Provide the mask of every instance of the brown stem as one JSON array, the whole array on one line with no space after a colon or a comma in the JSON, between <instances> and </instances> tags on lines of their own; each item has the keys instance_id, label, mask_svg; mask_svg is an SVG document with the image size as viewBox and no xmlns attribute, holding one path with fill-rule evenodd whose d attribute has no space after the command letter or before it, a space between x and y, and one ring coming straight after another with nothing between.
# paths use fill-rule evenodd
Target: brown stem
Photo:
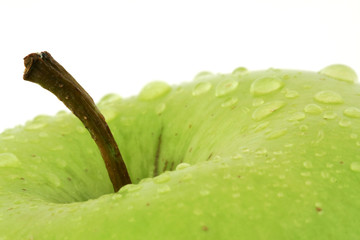
<instances>
[{"instance_id":1,"label":"brown stem","mask_svg":"<svg viewBox=\"0 0 360 240\"><path fill-rule=\"evenodd\" d=\"M48 52L43 52L39 53L34 53L30 54L24 58L25 70L23 78L31 82L37 83L54 94L79 118L90 133L97 145L100 151L104 161L115 192L125 185L131 183L131 181L124 162L114 138L103 116L90 96L72 76L57 62L53 58Z\"/></svg>"}]
</instances>

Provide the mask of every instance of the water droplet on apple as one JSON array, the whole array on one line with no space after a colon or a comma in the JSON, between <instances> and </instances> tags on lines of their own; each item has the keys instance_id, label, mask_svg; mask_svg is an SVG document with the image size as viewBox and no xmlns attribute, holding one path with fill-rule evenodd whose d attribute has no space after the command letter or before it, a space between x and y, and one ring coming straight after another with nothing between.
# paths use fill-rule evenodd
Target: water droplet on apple
<instances>
[{"instance_id":1,"label":"water droplet on apple","mask_svg":"<svg viewBox=\"0 0 360 240\"><path fill-rule=\"evenodd\" d=\"M343 100L341 95L333 91L329 90L323 90L325 91L321 91L315 94L314 99L319 102L329 104L338 104L343 103Z\"/></svg>"},{"instance_id":2,"label":"water droplet on apple","mask_svg":"<svg viewBox=\"0 0 360 240\"><path fill-rule=\"evenodd\" d=\"M252 117L255 121L258 121L270 115L277 110L281 108L285 105L285 102L283 101L277 100L275 101L269 102L259 107L253 112Z\"/></svg>"},{"instance_id":3,"label":"water droplet on apple","mask_svg":"<svg viewBox=\"0 0 360 240\"><path fill-rule=\"evenodd\" d=\"M236 160L242 159L243 157L243 155L239 153L234 155L231 157L231 159Z\"/></svg>"},{"instance_id":4,"label":"water droplet on apple","mask_svg":"<svg viewBox=\"0 0 360 240\"><path fill-rule=\"evenodd\" d=\"M304 109L305 112L311 114L319 114L323 112L323 110L319 105L315 104L309 104L305 106Z\"/></svg>"},{"instance_id":5,"label":"water droplet on apple","mask_svg":"<svg viewBox=\"0 0 360 240\"><path fill-rule=\"evenodd\" d=\"M1 153L0 156L0 167L17 167L21 165L21 163L17 157L17 156L12 153Z\"/></svg>"},{"instance_id":6,"label":"water droplet on apple","mask_svg":"<svg viewBox=\"0 0 360 240\"><path fill-rule=\"evenodd\" d=\"M326 76L331 77L338 80L352 83L356 82L358 79L356 72L351 68L345 65L339 64L335 64L326 67L320 71L320 74L322 74Z\"/></svg>"},{"instance_id":7,"label":"water droplet on apple","mask_svg":"<svg viewBox=\"0 0 360 240\"><path fill-rule=\"evenodd\" d=\"M239 75L237 76L241 75L240 76L244 75L248 73L248 69L244 67L239 67L235 69L234 69L232 73L234 75Z\"/></svg>"},{"instance_id":8,"label":"water droplet on apple","mask_svg":"<svg viewBox=\"0 0 360 240\"><path fill-rule=\"evenodd\" d=\"M323 118L327 120L331 120L337 118L337 116L338 116L336 112L330 111L326 111L325 113L324 111Z\"/></svg>"},{"instance_id":9,"label":"water droplet on apple","mask_svg":"<svg viewBox=\"0 0 360 240\"><path fill-rule=\"evenodd\" d=\"M202 196L206 196L210 194L210 191L206 189L204 189L200 191L200 195Z\"/></svg>"},{"instance_id":10,"label":"water droplet on apple","mask_svg":"<svg viewBox=\"0 0 360 240\"><path fill-rule=\"evenodd\" d=\"M285 128L283 129L275 130L268 133L265 138L268 139L275 139L280 137L286 134L287 133L287 129Z\"/></svg>"},{"instance_id":11,"label":"water droplet on apple","mask_svg":"<svg viewBox=\"0 0 360 240\"><path fill-rule=\"evenodd\" d=\"M164 96L165 95L171 90L171 88L167 83L160 81L155 81L148 84L143 88L139 94L138 98L141 100L147 101L157 99Z\"/></svg>"},{"instance_id":12,"label":"water droplet on apple","mask_svg":"<svg viewBox=\"0 0 360 240\"><path fill-rule=\"evenodd\" d=\"M230 107L236 104L239 100L237 97L231 97L227 99L221 104L221 107Z\"/></svg>"},{"instance_id":13,"label":"water droplet on apple","mask_svg":"<svg viewBox=\"0 0 360 240\"><path fill-rule=\"evenodd\" d=\"M287 90L285 94L285 97L291 99L293 99L299 96L299 93L297 91L293 90Z\"/></svg>"},{"instance_id":14,"label":"water droplet on apple","mask_svg":"<svg viewBox=\"0 0 360 240\"><path fill-rule=\"evenodd\" d=\"M280 192L278 194L277 192L277 197L281 198L284 197L284 193Z\"/></svg>"},{"instance_id":15,"label":"water droplet on apple","mask_svg":"<svg viewBox=\"0 0 360 240\"><path fill-rule=\"evenodd\" d=\"M216 88L215 95L217 97L221 97L226 95L234 91L235 91L238 86L239 83L233 79L226 79L228 80L224 80L218 84Z\"/></svg>"},{"instance_id":16,"label":"water droplet on apple","mask_svg":"<svg viewBox=\"0 0 360 240\"><path fill-rule=\"evenodd\" d=\"M329 173L325 171L321 171L321 176L326 179L329 178L330 174Z\"/></svg>"},{"instance_id":17,"label":"water droplet on apple","mask_svg":"<svg viewBox=\"0 0 360 240\"><path fill-rule=\"evenodd\" d=\"M350 169L355 172L360 172L360 162L353 162L352 164L351 162Z\"/></svg>"},{"instance_id":18,"label":"water droplet on apple","mask_svg":"<svg viewBox=\"0 0 360 240\"><path fill-rule=\"evenodd\" d=\"M167 173L163 173L158 176L157 176L154 178L153 179L154 183L160 184L170 181L170 179L171 179L169 174L166 172Z\"/></svg>"},{"instance_id":19,"label":"water droplet on apple","mask_svg":"<svg viewBox=\"0 0 360 240\"><path fill-rule=\"evenodd\" d=\"M123 197L122 194L118 193L114 193L111 197L112 200L117 200L122 198Z\"/></svg>"},{"instance_id":20,"label":"water droplet on apple","mask_svg":"<svg viewBox=\"0 0 360 240\"><path fill-rule=\"evenodd\" d=\"M231 195L233 196L231 197L235 198L239 198L241 196L240 193L235 193Z\"/></svg>"},{"instance_id":21,"label":"water droplet on apple","mask_svg":"<svg viewBox=\"0 0 360 240\"><path fill-rule=\"evenodd\" d=\"M171 190L170 186L168 185L161 185L157 190L157 192L161 194L170 192Z\"/></svg>"},{"instance_id":22,"label":"water droplet on apple","mask_svg":"<svg viewBox=\"0 0 360 240\"><path fill-rule=\"evenodd\" d=\"M257 79L251 84L250 89L250 91L252 95L256 96L268 94L275 91L279 89L284 85L281 79L277 77L264 77L262 78Z\"/></svg>"},{"instance_id":23,"label":"water droplet on apple","mask_svg":"<svg viewBox=\"0 0 360 240\"><path fill-rule=\"evenodd\" d=\"M351 121L348 119L342 118L344 119L340 119L339 124L338 122L339 126L344 127L349 127L351 125Z\"/></svg>"},{"instance_id":24,"label":"water droplet on apple","mask_svg":"<svg viewBox=\"0 0 360 240\"><path fill-rule=\"evenodd\" d=\"M180 180L183 181L187 181L191 179L192 179L192 174L188 173L183 175L182 176Z\"/></svg>"},{"instance_id":25,"label":"water droplet on apple","mask_svg":"<svg viewBox=\"0 0 360 240\"><path fill-rule=\"evenodd\" d=\"M176 166L176 170L182 170L187 168L191 166L189 163L181 163Z\"/></svg>"},{"instance_id":26,"label":"water droplet on apple","mask_svg":"<svg viewBox=\"0 0 360 240\"><path fill-rule=\"evenodd\" d=\"M48 172L47 178L55 187L59 187L61 184L61 182L59 178L55 174L49 173Z\"/></svg>"},{"instance_id":27,"label":"water droplet on apple","mask_svg":"<svg viewBox=\"0 0 360 240\"><path fill-rule=\"evenodd\" d=\"M113 104L115 102L122 100L121 96L120 96L117 94L111 93L106 95L101 98L97 105L100 107L102 107L109 104Z\"/></svg>"},{"instance_id":28,"label":"water droplet on apple","mask_svg":"<svg viewBox=\"0 0 360 240\"><path fill-rule=\"evenodd\" d=\"M296 112L294 113L286 120L291 121L299 121L305 119L306 116L304 112Z\"/></svg>"},{"instance_id":29,"label":"water droplet on apple","mask_svg":"<svg viewBox=\"0 0 360 240\"><path fill-rule=\"evenodd\" d=\"M162 104L157 105L155 109L155 113L158 115L162 114L165 110L166 108L166 104L164 103L160 103Z\"/></svg>"},{"instance_id":30,"label":"water droplet on apple","mask_svg":"<svg viewBox=\"0 0 360 240\"><path fill-rule=\"evenodd\" d=\"M265 101L261 98L255 98L253 101L252 105L255 107L257 107L263 104L264 102Z\"/></svg>"},{"instance_id":31,"label":"water droplet on apple","mask_svg":"<svg viewBox=\"0 0 360 240\"><path fill-rule=\"evenodd\" d=\"M305 181L305 185L309 186L313 184L312 183L310 180L306 180L308 181Z\"/></svg>"},{"instance_id":32,"label":"water droplet on apple","mask_svg":"<svg viewBox=\"0 0 360 240\"><path fill-rule=\"evenodd\" d=\"M28 122L24 127L25 129L30 130L35 130L45 127L47 124L44 122L38 122L32 121L34 122Z\"/></svg>"},{"instance_id":33,"label":"water droplet on apple","mask_svg":"<svg viewBox=\"0 0 360 240\"><path fill-rule=\"evenodd\" d=\"M350 133L350 138L353 139L357 139L358 137L358 135L354 133L352 133L351 135Z\"/></svg>"},{"instance_id":34,"label":"water droplet on apple","mask_svg":"<svg viewBox=\"0 0 360 240\"><path fill-rule=\"evenodd\" d=\"M56 151L60 151L64 149L64 146L62 145L59 145L52 147L51 150Z\"/></svg>"},{"instance_id":35,"label":"water droplet on apple","mask_svg":"<svg viewBox=\"0 0 360 240\"><path fill-rule=\"evenodd\" d=\"M203 94L207 92L212 88L212 84L209 82L199 82L201 83L197 83L194 88L192 92L193 97L194 96L198 96Z\"/></svg>"},{"instance_id":36,"label":"water droplet on apple","mask_svg":"<svg viewBox=\"0 0 360 240\"><path fill-rule=\"evenodd\" d=\"M46 132L39 132L38 136L41 138L45 138L49 136L50 135Z\"/></svg>"},{"instance_id":37,"label":"water droplet on apple","mask_svg":"<svg viewBox=\"0 0 360 240\"><path fill-rule=\"evenodd\" d=\"M270 123L271 122L265 121L267 122L262 122L255 126L254 131L254 132L258 132L265 129L266 128L267 128Z\"/></svg>"},{"instance_id":38,"label":"water droplet on apple","mask_svg":"<svg viewBox=\"0 0 360 240\"><path fill-rule=\"evenodd\" d=\"M142 185L138 184L129 184L127 188L127 191L130 192L135 192L139 191L142 187Z\"/></svg>"},{"instance_id":39,"label":"water droplet on apple","mask_svg":"<svg viewBox=\"0 0 360 240\"><path fill-rule=\"evenodd\" d=\"M355 107L349 107L344 110L344 115L349 117L356 118L360 118L360 109Z\"/></svg>"},{"instance_id":40,"label":"water droplet on apple","mask_svg":"<svg viewBox=\"0 0 360 240\"><path fill-rule=\"evenodd\" d=\"M8 140L15 139L15 136L13 135L4 135L4 133L0 136L1 140Z\"/></svg>"},{"instance_id":41,"label":"water droplet on apple","mask_svg":"<svg viewBox=\"0 0 360 240\"><path fill-rule=\"evenodd\" d=\"M308 169L312 168L313 166L311 161L305 161L304 163L303 161L303 166Z\"/></svg>"},{"instance_id":42,"label":"water droplet on apple","mask_svg":"<svg viewBox=\"0 0 360 240\"><path fill-rule=\"evenodd\" d=\"M197 81L205 79L211 77L212 77L215 75L211 72L207 71L203 71L201 72L200 72L197 74L196 75L193 80L193 81Z\"/></svg>"},{"instance_id":43,"label":"water droplet on apple","mask_svg":"<svg viewBox=\"0 0 360 240\"><path fill-rule=\"evenodd\" d=\"M280 174L278 177L279 179L283 180L287 177L283 174Z\"/></svg>"},{"instance_id":44,"label":"water droplet on apple","mask_svg":"<svg viewBox=\"0 0 360 240\"><path fill-rule=\"evenodd\" d=\"M203 214L203 211L200 209L196 209L192 212L196 215L199 216Z\"/></svg>"},{"instance_id":45,"label":"water droplet on apple","mask_svg":"<svg viewBox=\"0 0 360 240\"><path fill-rule=\"evenodd\" d=\"M328 168L333 168L334 164L332 163L327 163L326 166Z\"/></svg>"}]
</instances>

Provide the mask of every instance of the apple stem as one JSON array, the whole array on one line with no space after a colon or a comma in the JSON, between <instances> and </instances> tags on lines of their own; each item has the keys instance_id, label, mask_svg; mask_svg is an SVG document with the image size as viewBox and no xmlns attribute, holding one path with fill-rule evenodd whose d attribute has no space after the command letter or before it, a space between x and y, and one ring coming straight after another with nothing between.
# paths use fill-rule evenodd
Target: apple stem
<instances>
[{"instance_id":1,"label":"apple stem","mask_svg":"<svg viewBox=\"0 0 360 240\"><path fill-rule=\"evenodd\" d=\"M107 170L115 192L116 192L123 186L131 182L127 169L115 140L103 116L88 93L82 87L48 52L43 52L39 53L34 53L30 54L24 58L24 64L26 68L22 79L38 84L51 92L59 98L81 121L88 130L99 149L106 166Z\"/></svg>"}]
</instances>

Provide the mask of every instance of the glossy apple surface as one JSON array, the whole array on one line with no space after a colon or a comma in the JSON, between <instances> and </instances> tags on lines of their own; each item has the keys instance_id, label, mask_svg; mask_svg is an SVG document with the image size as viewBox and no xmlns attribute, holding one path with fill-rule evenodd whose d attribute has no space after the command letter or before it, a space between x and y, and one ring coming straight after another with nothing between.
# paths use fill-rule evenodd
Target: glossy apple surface
<instances>
[{"instance_id":1,"label":"glossy apple surface","mask_svg":"<svg viewBox=\"0 0 360 240\"><path fill-rule=\"evenodd\" d=\"M118 143L134 184L125 186L117 193L112 193L112 187L98 149L78 119L64 111L54 116L39 116L23 125L7 130L0 135L0 239L297 239L357 239L360 235L360 90L355 72L340 64L323 69L320 73L273 69L250 72L240 67L230 74L201 73L192 81L174 87L162 82L154 82L144 87L137 97L122 99L115 95L107 95L99 104Z\"/></svg>"}]
</instances>

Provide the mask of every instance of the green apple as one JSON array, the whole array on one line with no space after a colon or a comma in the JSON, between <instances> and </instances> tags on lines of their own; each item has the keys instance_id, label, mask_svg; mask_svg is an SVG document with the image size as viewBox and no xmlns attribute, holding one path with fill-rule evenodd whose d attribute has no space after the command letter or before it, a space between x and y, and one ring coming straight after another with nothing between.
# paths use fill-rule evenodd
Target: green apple
<instances>
[{"instance_id":1,"label":"green apple","mask_svg":"<svg viewBox=\"0 0 360 240\"><path fill-rule=\"evenodd\" d=\"M343 65L332 65L318 72L271 69L263 71L248 71L241 67L228 74L214 74L203 72L197 75L193 81L170 87L166 82L153 82L144 87L136 98L123 99L115 94L105 96L98 104L107 121L122 154L132 183L123 186L115 193L99 151L86 130L78 119L69 113L61 112L54 116L41 115L21 126L6 130L0 136L0 240L33 239L218 239L297 239L358 239L360 234L360 89L355 72Z\"/></svg>"}]
</instances>

